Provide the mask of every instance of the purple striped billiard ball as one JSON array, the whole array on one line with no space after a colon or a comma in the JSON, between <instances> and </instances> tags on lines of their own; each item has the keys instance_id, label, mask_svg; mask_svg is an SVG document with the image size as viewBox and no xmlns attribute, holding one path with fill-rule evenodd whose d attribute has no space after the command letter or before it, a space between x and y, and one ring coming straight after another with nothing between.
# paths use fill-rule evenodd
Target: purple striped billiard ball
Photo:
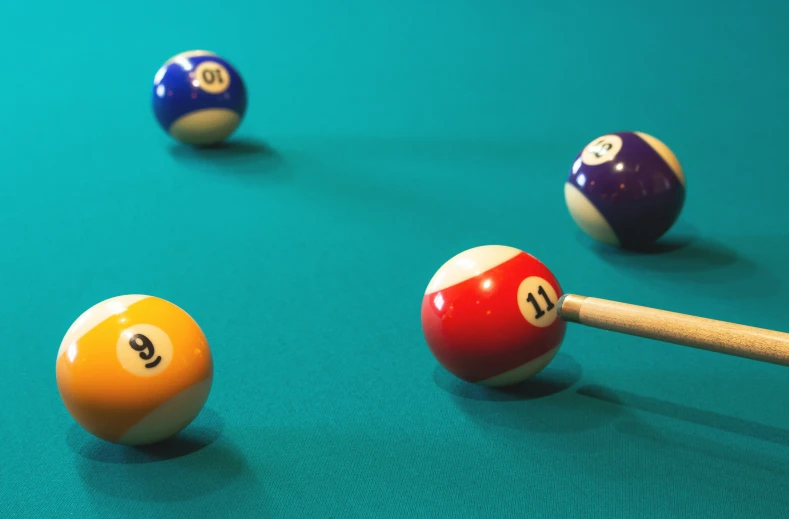
<instances>
[{"instance_id":1,"label":"purple striped billiard ball","mask_svg":"<svg viewBox=\"0 0 789 519\"><path fill-rule=\"evenodd\" d=\"M650 245L666 233L676 221L684 204L686 190L684 173L678 159L666 145L656 138L641 132L618 132L602 136L589 143L576 157L565 185L565 200L572 218L583 231L597 241L620 247L636 249Z\"/></svg>"}]
</instances>

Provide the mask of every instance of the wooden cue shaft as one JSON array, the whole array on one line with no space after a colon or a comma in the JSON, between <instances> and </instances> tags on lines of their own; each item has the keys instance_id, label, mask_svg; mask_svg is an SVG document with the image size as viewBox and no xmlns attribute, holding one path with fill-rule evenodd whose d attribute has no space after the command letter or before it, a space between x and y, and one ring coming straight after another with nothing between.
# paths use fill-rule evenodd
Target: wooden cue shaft
<instances>
[{"instance_id":1,"label":"wooden cue shaft","mask_svg":"<svg viewBox=\"0 0 789 519\"><path fill-rule=\"evenodd\" d=\"M565 293L556 305L559 319L592 327L706 350L785 366L789 366L789 334L721 321L595 298Z\"/></svg>"}]
</instances>

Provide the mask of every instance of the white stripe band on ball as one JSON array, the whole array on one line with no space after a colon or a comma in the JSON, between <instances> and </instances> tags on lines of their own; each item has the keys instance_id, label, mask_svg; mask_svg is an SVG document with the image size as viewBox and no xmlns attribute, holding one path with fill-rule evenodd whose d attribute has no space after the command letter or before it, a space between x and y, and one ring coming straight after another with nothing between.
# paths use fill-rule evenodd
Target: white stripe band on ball
<instances>
[{"instance_id":1,"label":"white stripe band on ball","mask_svg":"<svg viewBox=\"0 0 789 519\"><path fill-rule=\"evenodd\" d=\"M149 297L150 296L133 294L120 296L108 299L97 304L90 308L80 315L67 331L60 345L57 357L59 359L69 346L74 342L104 321L114 315L122 313L131 305Z\"/></svg>"},{"instance_id":2,"label":"white stripe band on ball","mask_svg":"<svg viewBox=\"0 0 789 519\"><path fill-rule=\"evenodd\" d=\"M487 245L473 248L460 253L449 260L434 274L427 287L425 295L433 293L455 285L479 275L513 258L523 251L512 247L499 245Z\"/></svg>"},{"instance_id":3,"label":"white stripe band on ball","mask_svg":"<svg viewBox=\"0 0 789 519\"><path fill-rule=\"evenodd\" d=\"M171 57L160 67L155 76L154 81L154 85L158 85L162 79L168 66L176 62L183 68L188 71L191 70L191 65L188 60L190 58L204 56L215 56L215 53L203 50L192 50L183 52Z\"/></svg>"},{"instance_id":4,"label":"white stripe band on ball","mask_svg":"<svg viewBox=\"0 0 789 519\"><path fill-rule=\"evenodd\" d=\"M600 212L575 185L567 182L564 188L565 199L569 211L573 219L582 230L591 237L601 242L610 244L615 246L619 246L619 240L611 227L604 217Z\"/></svg>"},{"instance_id":5,"label":"white stripe band on ball","mask_svg":"<svg viewBox=\"0 0 789 519\"><path fill-rule=\"evenodd\" d=\"M212 376L202 381L189 387L163 403L152 411L123 434L117 443L138 445L147 444L174 435L192 422L203 408L209 394L212 384Z\"/></svg>"},{"instance_id":6,"label":"white stripe band on ball","mask_svg":"<svg viewBox=\"0 0 789 519\"><path fill-rule=\"evenodd\" d=\"M208 108L188 113L177 119L170 127L169 132L175 139L188 144L199 145L216 143L227 139L239 126L241 119L238 113L224 108Z\"/></svg>"},{"instance_id":7,"label":"white stripe band on ball","mask_svg":"<svg viewBox=\"0 0 789 519\"><path fill-rule=\"evenodd\" d=\"M648 134L641 132L633 132L649 144L661 157L670 167L684 188L686 182L684 172L675 154L660 140Z\"/></svg>"},{"instance_id":8,"label":"white stripe band on ball","mask_svg":"<svg viewBox=\"0 0 789 519\"><path fill-rule=\"evenodd\" d=\"M478 384L493 387L505 386L519 383L532 377L544 369L549 364L559 351L559 345L540 356L518 367L506 372L482 381Z\"/></svg>"}]
</instances>

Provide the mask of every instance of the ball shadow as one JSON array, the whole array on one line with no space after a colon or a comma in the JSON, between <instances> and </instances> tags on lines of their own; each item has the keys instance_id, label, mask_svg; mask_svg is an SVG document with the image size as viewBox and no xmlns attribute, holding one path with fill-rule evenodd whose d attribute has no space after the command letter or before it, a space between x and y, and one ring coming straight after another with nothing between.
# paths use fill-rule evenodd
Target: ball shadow
<instances>
[{"instance_id":1,"label":"ball shadow","mask_svg":"<svg viewBox=\"0 0 789 519\"><path fill-rule=\"evenodd\" d=\"M617 248L598 243L591 244L590 248L600 259L622 272L631 272L642 278L654 278L662 282L671 282L685 286L690 285L704 288L700 293L716 298L721 297L730 297L733 290L739 297L750 298L759 298L780 293L781 281L774 273L722 243L708 239L696 238L685 235L677 235L655 244L646 253ZM757 285L760 290L752 290Z\"/></svg>"},{"instance_id":2,"label":"ball shadow","mask_svg":"<svg viewBox=\"0 0 789 519\"><path fill-rule=\"evenodd\" d=\"M685 236L667 238L639 251L629 249L617 248L596 242L589 247L600 258L616 267L670 273L702 272L725 267L739 263L745 266L749 266L747 261L739 256L735 251L719 243Z\"/></svg>"},{"instance_id":3,"label":"ball shadow","mask_svg":"<svg viewBox=\"0 0 789 519\"><path fill-rule=\"evenodd\" d=\"M276 178L284 175L284 159L280 153L263 141L249 138L240 138L208 146L191 146L179 143L172 144L169 149L171 156L176 160L180 162L211 165L228 172L239 174L264 176L270 178Z\"/></svg>"},{"instance_id":4,"label":"ball shadow","mask_svg":"<svg viewBox=\"0 0 789 519\"><path fill-rule=\"evenodd\" d=\"M257 486L255 479L242 453L231 443L222 437L222 426L217 413L205 410L196 422L176 437L154 445L138 447L116 445L90 437L87 432L70 430L67 441L72 450L77 453L77 470L84 483L96 491L112 497L136 501L168 502L189 500L217 492L240 479L244 484Z\"/></svg>"},{"instance_id":5,"label":"ball shadow","mask_svg":"<svg viewBox=\"0 0 789 519\"><path fill-rule=\"evenodd\" d=\"M695 227L687 222L679 221L669 232L654 243L630 248L611 246L591 239L579 230L576 235L579 240L583 240L596 255L605 261L619 267L667 272L692 272L703 271L725 267L743 261L735 251L721 243L703 239Z\"/></svg>"},{"instance_id":6,"label":"ball shadow","mask_svg":"<svg viewBox=\"0 0 789 519\"><path fill-rule=\"evenodd\" d=\"M117 464L133 464L148 463L178 458L193 454L210 445L219 439L224 428L224 424L219 414L208 408L204 408L198 417L185 429L176 436L154 444L138 446L121 445L108 442L97 438L89 434L76 423L70 428L66 438L66 443L72 451L86 459L102 463Z\"/></svg>"},{"instance_id":7,"label":"ball shadow","mask_svg":"<svg viewBox=\"0 0 789 519\"><path fill-rule=\"evenodd\" d=\"M533 377L515 385L504 387L489 387L471 383L461 380L447 371L440 365L436 365L433 375L434 380L437 386L456 397L472 400L489 401L509 401L528 400L547 397L568 389L580 380L582 372L581 366L570 356L559 352L549 365L539 373Z\"/></svg>"},{"instance_id":8,"label":"ball shadow","mask_svg":"<svg viewBox=\"0 0 789 519\"><path fill-rule=\"evenodd\" d=\"M697 236L689 234L677 234L664 237L653 243L645 245L628 247L621 250L627 253L646 255L655 255L668 253L680 250L691 246L699 240Z\"/></svg>"},{"instance_id":9,"label":"ball shadow","mask_svg":"<svg viewBox=\"0 0 789 519\"><path fill-rule=\"evenodd\" d=\"M534 377L520 384L506 388L489 388L460 381L441 369L434 370L434 379L437 386L452 396L455 405L472 420L484 426L542 434L569 434L602 427L614 419L618 411L617 406L605 405L590 405L569 389L579 381L582 375L582 367L572 356L560 353L545 369Z\"/></svg>"}]
</instances>

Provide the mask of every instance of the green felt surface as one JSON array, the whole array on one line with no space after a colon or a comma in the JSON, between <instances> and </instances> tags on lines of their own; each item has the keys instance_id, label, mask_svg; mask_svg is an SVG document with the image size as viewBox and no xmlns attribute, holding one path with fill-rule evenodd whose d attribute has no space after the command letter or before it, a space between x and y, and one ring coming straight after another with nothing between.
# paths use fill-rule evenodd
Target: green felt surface
<instances>
[{"instance_id":1,"label":"green felt surface","mask_svg":"<svg viewBox=\"0 0 789 519\"><path fill-rule=\"evenodd\" d=\"M33 0L3 6L0 150L2 179L0 273L3 358L0 368L0 518L186 517L359 518L377 517L778 518L789 507L789 377L786 368L572 326L557 358L537 379L513 392L491 391L461 383L437 368L421 336L420 300L429 278L446 259L467 248L492 242L519 247L539 257L568 291L787 331L787 127L787 3L578 1L224 2L60 2ZM60 402L55 379L55 355L65 330L81 312L107 296L147 292L181 305L201 324L213 347L216 380L205 410L179 440L155 449L122 448L95 440L77 427ZM647 131L668 143L683 164L688 181L687 205L659 254L626 254L594 244L575 227L564 206L562 185L576 153L597 135L624 129ZM176 145L156 125L149 106L153 74L170 55L193 48L212 48L237 66L249 86L250 110L230 148L201 153Z\"/></svg>"}]
</instances>

